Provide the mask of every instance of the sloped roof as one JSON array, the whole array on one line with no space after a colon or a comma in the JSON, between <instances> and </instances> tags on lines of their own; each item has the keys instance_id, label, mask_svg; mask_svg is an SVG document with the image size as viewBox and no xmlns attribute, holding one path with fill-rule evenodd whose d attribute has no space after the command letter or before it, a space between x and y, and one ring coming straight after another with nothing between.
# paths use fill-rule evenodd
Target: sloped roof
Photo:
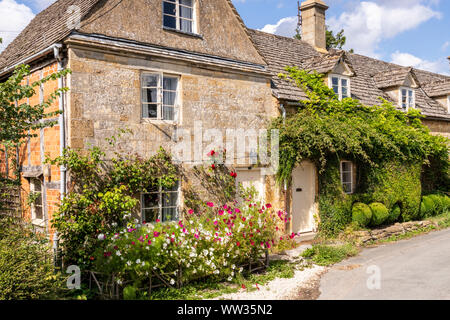
<instances>
[{"instance_id":1,"label":"sloped roof","mask_svg":"<svg viewBox=\"0 0 450 320\"><path fill-rule=\"evenodd\" d=\"M85 17L88 12L101 0L58 0L36 16L29 24L8 46L0 55L0 71L5 68L10 67L35 54L60 41L70 34L71 30L68 26L68 21L72 14L67 9L74 4L80 8L81 18Z\"/></svg>"},{"instance_id":2,"label":"sloped roof","mask_svg":"<svg viewBox=\"0 0 450 320\"><path fill-rule=\"evenodd\" d=\"M414 79L415 77L412 72L412 67L400 67L396 66L388 70L384 70L380 72L373 77L376 84L378 88L383 89L391 87L402 86L405 82L408 76L411 75ZM414 80L417 82L417 79Z\"/></svg>"},{"instance_id":3,"label":"sloped roof","mask_svg":"<svg viewBox=\"0 0 450 320\"><path fill-rule=\"evenodd\" d=\"M285 66L296 66L303 69L313 69L321 73L329 72L343 54L343 50L332 50L327 54L321 54L305 42L298 40L266 33L254 30L249 30L258 49L265 58L272 74L272 85L274 94L278 99L296 102L307 99L306 94L291 81L280 79L277 74L285 72ZM379 105L381 102L379 98L383 98L396 104L391 97L381 89L403 84L409 73L417 83L421 85L438 81L450 81L450 77L413 68L401 66L353 53L345 52L346 63L351 67L355 75L351 79L351 91L352 97L367 105ZM416 105L425 116L450 119L450 116L445 108L426 94L423 88L419 87L416 91Z\"/></svg>"},{"instance_id":4,"label":"sloped roof","mask_svg":"<svg viewBox=\"0 0 450 320\"><path fill-rule=\"evenodd\" d=\"M450 95L450 79L446 79L446 80L435 81L427 84L423 88L427 95L431 97L437 97L441 96Z\"/></svg>"},{"instance_id":5,"label":"sloped roof","mask_svg":"<svg viewBox=\"0 0 450 320\"><path fill-rule=\"evenodd\" d=\"M303 67L302 61L314 57L320 57L320 55L312 46L305 42L300 40L270 34L256 30L249 29L249 32L259 52L265 59L268 65L268 70L272 76L272 88L275 96L280 99L294 101L306 99L305 93L299 88L289 81L283 80L277 76L281 73L285 73L285 66L292 66Z\"/></svg>"},{"instance_id":6,"label":"sloped roof","mask_svg":"<svg viewBox=\"0 0 450 320\"><path fill-rule=\"evenodd\" d=\"M339 50L341 51L331 51L327 54L323 54L306 59L302 61L303 68L307 70L314 70L320 73L328 73L334 70L334 69L341 61L345 63L352 73L354 73L353 67L349 64L347 56L345 51Z\"/></svg>"},{"instance_id":7,"label":"sloped roof","mask_svg":"<svg viewBox=\"0 0 450 320\"><path fill-rule=\"evenodd\" d=\"M8 46L4 51L0 53L0 72L4 69L12 66L62 40L68 36L74 30L69 28L68 23L72 13L68 12L69 6L79 6L81 18L82 21L101 0L57 0L46 9L39 13L17 37ZM235 16L250 40L252 39L242 19L233 4L231 0L226 0Z\"/></svg>"}]
</instances>

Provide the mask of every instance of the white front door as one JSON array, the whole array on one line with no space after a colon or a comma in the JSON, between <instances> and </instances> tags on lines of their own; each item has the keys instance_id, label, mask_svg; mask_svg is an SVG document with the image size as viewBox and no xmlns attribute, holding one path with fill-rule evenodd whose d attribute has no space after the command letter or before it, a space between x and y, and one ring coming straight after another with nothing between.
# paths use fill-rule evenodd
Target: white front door
<instances>
[{"instance_id":1,"label":"white front door","mask_svg":"<svg viewBox=\"0 0 450 320\"><path fill-rule=\"evenodd\" d=\"M315 204L316 188L316 172L315 165L310 162L303 162L302 164L294 169L292 175L292 231L298 233L315 232L315 223L314 216L316 208Z\"/></svg>"}]
</instances>

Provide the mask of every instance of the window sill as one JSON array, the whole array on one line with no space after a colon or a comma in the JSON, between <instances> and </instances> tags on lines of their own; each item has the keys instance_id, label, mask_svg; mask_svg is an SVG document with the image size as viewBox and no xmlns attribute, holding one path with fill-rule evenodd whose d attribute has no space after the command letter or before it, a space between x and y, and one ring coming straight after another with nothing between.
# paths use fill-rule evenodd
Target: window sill
<instances>
[{"instance_id":1,"label":"window sill","mask_svg":"<svg viewBox=\"0 0 450 320\"><path fill-rule=\"evenodd\" d=\"M176 29L163 26L163 30L171 32L178 33L184 35L190 36L196 38L203 39L203 36L200 34L194 33L183 31Z\"/></svg>"},{"instance_id":2,"label":"window sill","mask_svg":"<svg viewBox=\"0 0 450 320\"><path fill-rule=\"evenodd\" d=\"M151 124L168 125L174 125L172 126L178 125L178 122L174 120L167 120L155 119L145 118L141 118L141 123L146 124Z\"/></svg>"},{"instance_id":3,"label":"window sill","mask_svg":"<svg viewBox=\"0 0 450 320\"><path fill-rule=\"evenodd\" d=\"M32 219L32 225L34 226L41 227L41 228L45 227L45 225L44 220L38 219Z\"/></svg>"}]
</instances>

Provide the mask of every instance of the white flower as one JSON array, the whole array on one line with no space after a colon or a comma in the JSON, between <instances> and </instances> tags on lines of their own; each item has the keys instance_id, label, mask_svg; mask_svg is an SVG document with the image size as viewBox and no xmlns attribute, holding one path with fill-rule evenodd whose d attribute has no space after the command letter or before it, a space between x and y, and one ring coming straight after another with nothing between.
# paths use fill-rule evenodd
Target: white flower
<instances>
[{"instance_id":1,"label":"white flower","mask_svg":"<svg viewBox=\"0 0 450 320\"><path fill-rule=\"evenodd\" d=\"M234 263L231 267L233 270L235 269L235 265Z\"/></svg>"},{"instance_id":2,"label":"white flower","mask_svg":"<svg viewBox=\"0 0 450 320\"><path fill-rule=\"evenodd\" d=\"M149 246L146 246L146 250L150 250Z\"/></svg>"},{"instance_id":3,"label":"white flower","mask_svg":"<svg viewBox=\"0 0 450 320\"><path fill-rule=\"evenodd\" d=\"M214 273L215 274L219 274L221 272L219 270L215 270Z\"/></svg>"},{"instance_id":4,"label":"white flower","mask_svg":"<svg viewBox=\"0 0 450 320\"><path fill-rule=\"evenodd\" d=\"M227 280L231 282L233 278L231 276L229 277L228 278Z\"/></svg>"},{"instance_id":5,"label":"white flower","mask_svg":"<svg viewBox=\"0 0 450 320\"><path fill-rule=\"evenodd\" d=\"M122 282L119 278L117 281L117 284L121 285L122 283Z\"/></svg>"},{"instance_id":6,"label":"white flower","mask_svg":"<svg viewBox=\"0 0 450 320\"><path fill-rule=\"evenodd\" d=\"M140 258L139 260L138 258L136 261L136 264L140 264L141 262Z\"/></svg>"},{"instance_id":7,"label":"white flower","mask_svg":"<svg viewBox=\"0 0 450 320\"><path fill-rule=\"evenodd\" d=\"M98 240L105 240L105 238L106 238L104 234L99 234L98 236Z\"/></svg>"},{"instance_id":8,"label":"white flower","mask_svg":"<svg viewBox=\"0 0 450 320\"><path fill-rule=\"evenodd\" d=\"M243 268L242 266L239 270L240 274L241 272L242 274Z\"/></svg>"},{"instance_id":9,"label":"white flower","mask_svg":"<svg viewBox=\"0 0 450 320\"><path fill-rule=\"evenodd\" d=\"M127 261L127 265L130 266L131 266L132 262L131 264L131 261Z\"/></svg>"},{"instance_id":10,"label":"white flower","mask_svg":"<svg viewBox=\"0 0 450 320\"><path fill-rule=\"evenodd\" d=\"M118 256L122 256L121 255L120 251L116 251L116 255Z\"/></svg>"},{"instance_id":11,"label":"white flower","mask_svg":"<svg viewBox=\"0 0 450 320\"><path fill-rule=\"evenodd\" d=\"M170 281L171 286L172 285L176 284L175 283L175 282L172 278Z\"/></svg>"},{"instance_id":12,"label":"white flower","mask_svg":"<svg viewBox=\"0 0 450 320\"><path fill-rule=\"evenodd\" d=\"M142 266L144 267L145 266L145 262L142 262Z\"/></svg>"}]
</instances>

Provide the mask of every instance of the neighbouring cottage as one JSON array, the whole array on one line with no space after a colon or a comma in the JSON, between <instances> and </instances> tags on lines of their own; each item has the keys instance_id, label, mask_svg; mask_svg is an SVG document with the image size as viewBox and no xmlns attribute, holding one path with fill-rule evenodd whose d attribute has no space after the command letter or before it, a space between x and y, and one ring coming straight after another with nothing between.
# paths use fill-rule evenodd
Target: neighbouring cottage
<instances>
[{"instance_id":1,"label":"neighbouring cottage","mask_svg":"<svg viewBox=\"0 0 450 320\"><path fill-rule=\"evenodd\" d=\"M56 88L65 86L71 89L51 108L63 111L57 120L58 125L40 130L37 138L30 139L16 151L21 176L24 216L53 239L54 230L49 223L70 180L64 168L44 165L45 156L56 158L67 147L84 150L91 145L99 146L113 153L106 140L120 129L132 129L119 143L120 150L150 157L162 146L173 153L179 139L177 132L185 130L194 143L196 129L202 135L210 129L226 138L228 129L265 130L271 119L295 110L295 106L307 97L302 90L277 75L288 65L317 71L326 75L325 80L340 98L352 97L367 105L380 104L379 96L393 102L402 110L418 107L426 117L425 122L434 133L450 136L450 77L400 66L340 50L325 50L325 13L328 7L320 0L302 2L303 41L269 34L246 27L230 0L59 0L35 17L19 36L0 54L0 81L9 76L17 65L24 63L31 65L32 73L27 81L32 82L60 69L70 68L73 72L64 79L47 83L28 103L35 104ZM237 183L254 184L265 201L288 210L291 215L290 232L313 233L317 230L316 220L318 185L315 165L306 162L295 170L290 185L278 186L273 175L262 175L264 167L254 164L254 150L246 150L244 158L234 164L238 174ZM183 208L183 191L187 182L182 180L177 190L158 190L160 196L170 191L172 200L167 207L153 201L149 195L141 195L141 219L146 220L146 210L157 210L160 216L169 212L173 217L179 216ZM342 162L341 177L345 192L351 193L355 185L352 162ZM202 161L213 141L204 138L201 155L192 150L195 161ZM39 192L42 197L27 210L24 199L31 192ZM11 154L2 153L2 172L9 172ZM233 137L237 146L244 145L247 136ZM193 163L184 163L189 168Z\"/></svg>"}]
</instances>

